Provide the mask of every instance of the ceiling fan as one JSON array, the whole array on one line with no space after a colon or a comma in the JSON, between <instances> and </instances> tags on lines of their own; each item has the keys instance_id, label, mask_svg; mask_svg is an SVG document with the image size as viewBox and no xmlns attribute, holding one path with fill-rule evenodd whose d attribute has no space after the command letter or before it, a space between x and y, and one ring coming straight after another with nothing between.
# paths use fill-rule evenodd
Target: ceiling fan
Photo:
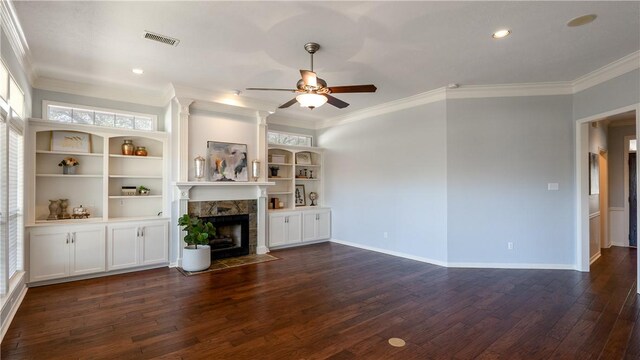
<instances>
[{"instance_id":1,"label":"ceiling fan","mask_svg":"<svg viewBox=\"0 0 640 360\"><path fill-rule=\"evenodd\" d=\"M320 45L314 42L310 42L304 45L305 50L311 55L311 70L299 70L302 78L297 82L296 89L266 88L246 88L246 90L283 91L298 93L296 97L289 101L279 106L279 108L287 108L298 102L303 107L307 107L311 109L321 106L326 102L340 109L347 107L349 104L330 95L333 93L355 93L374 92L378 89L373 84L363 85L356 85L336 86L328 87L325 81L317 76L313 69L313 55L320 49Z\"/></svg>"}]
</instances>

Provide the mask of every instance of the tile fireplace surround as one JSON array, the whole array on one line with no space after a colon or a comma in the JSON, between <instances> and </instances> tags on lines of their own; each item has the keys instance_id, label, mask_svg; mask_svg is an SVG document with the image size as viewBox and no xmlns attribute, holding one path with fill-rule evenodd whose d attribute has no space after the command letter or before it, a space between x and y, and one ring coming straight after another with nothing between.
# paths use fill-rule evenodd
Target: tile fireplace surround
<instances>
[{"instance_id":1,"label":"tile fireplace surround","mask_svg":"<svg viewBox=\"0 0 640 360\"><path fill-rule=\"evenodd\" d=\"M256 254L257 246L257 235L258 231L257 216L258 209L257 204L257 200L254 199L250 200L233 200L211 201L188 201L188 212L190 216L203 217L242 215L249 215L249 254Z\"/></svg>"}]
</instances>

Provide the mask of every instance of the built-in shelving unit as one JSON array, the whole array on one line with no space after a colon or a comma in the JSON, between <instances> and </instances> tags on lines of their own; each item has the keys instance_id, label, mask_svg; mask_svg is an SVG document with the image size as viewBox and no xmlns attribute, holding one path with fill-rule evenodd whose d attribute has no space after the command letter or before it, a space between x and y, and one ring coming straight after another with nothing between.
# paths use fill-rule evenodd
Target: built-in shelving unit
<instances>
[{"instance_id":1,"label":"built-in shelving unit","mask_svg":"<svg viewBox=\"0 0 640 360\"><path fill-rule=\"evenodd\" d=\"M168 150L166 133L106 128L88 125L66 124L30 118L29 136L26 150L27 158L33 159L32 166L25 165L25 173L34 176L26 190L29 206L25 222L27 226L38 224L81 224L98 220L106 222L115 219L122 219L138 217L157 217L158 213L168 214L165 190L167 186L165 156ZM54 131L77 132L89 141L88 149L64 151L52 151L52 140ZM81 205L90 213L90 219L47 220L49 213L49 200L68 199L68 213L72 213L72 209ZM147 156L122 155L122 145L125 139L131 139L135 146L144 146L148 152ZM68 156L78 160L79 164L75 169L75 174L63 174L62 167L57 165ZM122 186L146 187L152 190L148 195L126 196L122 194Z\"/></svg>"},{"instance_id":2,"label":"built-in shelving unit","mask_svg":"<svg viewBox=\"0 0 640 360\"><path fill-rule=\"evenodd\" d=\"M168 137L166 133L107 128L90 125L68 124L30 118L25 148L26 208L27 247L29 256L29 283L34 284L56 282L62 279L127 269L167 266L168 261L168 201L167 196L168 180L167 171ZM49 220L50 200L68 199L67 215L73 214L73 208L82 206L90 214L88 218L72 218ZM122 155L122 145L125 139L132 139L134 146L144 146L148 152L147 156ZM59 162L68 157L74 157L80 164L74 168L76 174L64 174ZM151 189L148 194L124 195L122 186ZM52 144L55 134L64 139L53 152ZM68 144L70 151L59 151Z\"/></svg>"},{"instance_id":3,"label":"built-in shelving unit","mask_svg":"<svg viewBox=\"0 0 640 360\"><path fill-rule=\"evenodd\" d=\"M268 203L271 204L273 198L277 198L277 203L283 203L283 208L276 208L270 207L270 210L295 209L301 209L312 204L309 195L312 191L319 195L315 203L319 207L322 203L322 196L323 192L322 183L322 169L323 161L321 148L305 147L270 146L268 150L268 167L267 172L269 181L275 182L275 186L271 186L268 191ZM300 204L302 186L304 189L304 205ZM273 176L272 169L277 168L277 176ZM302 159L300 158L299 154L303 154Z\"/></svg>"}]
</instances>

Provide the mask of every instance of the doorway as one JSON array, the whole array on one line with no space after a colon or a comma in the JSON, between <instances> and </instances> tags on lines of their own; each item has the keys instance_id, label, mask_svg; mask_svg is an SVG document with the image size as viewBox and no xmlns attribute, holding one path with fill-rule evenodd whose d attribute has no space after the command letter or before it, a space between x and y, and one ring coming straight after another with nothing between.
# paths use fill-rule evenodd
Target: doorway
<instances>
[{"instance_id":1,"label":"doorway","mask_svg":"<svg viewBox=\"0 0 640 360\"><path fill-rule=\"evenodd\" d=\"M640 126L640 104L636 104L585 118L576 121L575 142L576 147L575 156L576 200L576 206L577 210L576 215L576 259L575 270L588 272L590 267L589 218L590 209L589 194L589 128L591 122L612 118L620 114L633 112L632 126L635 134ZM613 171L611 167L612 158L612 154L608 152L607 157L609 168L609 174ZM640 282L640 257L638 258L637 275L638 282ZM610 218L609 228L614 228L614 218ZM638 187L638 177L635 178L636 188ZM622 168L627 169L626 164L623 163ZM613 243L613 237L608 240ZM637 163L640 159L636 158L636 167ZM636 225L638 215L636 211ZM610 190L609 195L614 195ZM637 242L637 231L636 233L636 244ZM637 199L633 202L637 204ZM637 292L640 293L640 287ZM623 160L621 155L620 160Z\"/></svg>"},{"instance_id":2,"label":"doorway","mask_svg":"<svg viewBox=\"0 0 640 360\"><path fill-rule=\"evenodd\" d=\"M629 152L628 167L629 180L628 183L628 191L629 195L628 199L629 213L629 222L628 239L630 247L636 247L637 241L637 170L637 165L636 152Z\"/></svg>"}]
</instances>

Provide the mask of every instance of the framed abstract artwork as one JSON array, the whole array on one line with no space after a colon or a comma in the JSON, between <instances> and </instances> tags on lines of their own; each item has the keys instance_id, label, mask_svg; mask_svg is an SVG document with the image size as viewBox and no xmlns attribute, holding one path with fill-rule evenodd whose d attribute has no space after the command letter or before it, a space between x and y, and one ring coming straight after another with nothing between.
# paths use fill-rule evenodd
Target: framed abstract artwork
<instances>
[{"instance_id":1,"label":"framed abstract artwork","mask_svg":"<svg viewBox=\"0 0 640 360\"><path fill-rule=\"evenodd\" d=\"M85 153L91 153L91 135L87 133L68 131L51 131L51 144L50 149L51 151L60 152Z\"/></svg>"},{"instance_id":2,"label":"framed abstract artwork","mask_svg":"<svg viewBox=\"0 0 640 360\"><path fill-rule=\"evenodd\" d=\"M244 182L249 181L247 157L247 144L242 144L211 141L207 141L207 152L209 163L209 179L212 181L235 181Z\"/></svg>"}]
</instances>

